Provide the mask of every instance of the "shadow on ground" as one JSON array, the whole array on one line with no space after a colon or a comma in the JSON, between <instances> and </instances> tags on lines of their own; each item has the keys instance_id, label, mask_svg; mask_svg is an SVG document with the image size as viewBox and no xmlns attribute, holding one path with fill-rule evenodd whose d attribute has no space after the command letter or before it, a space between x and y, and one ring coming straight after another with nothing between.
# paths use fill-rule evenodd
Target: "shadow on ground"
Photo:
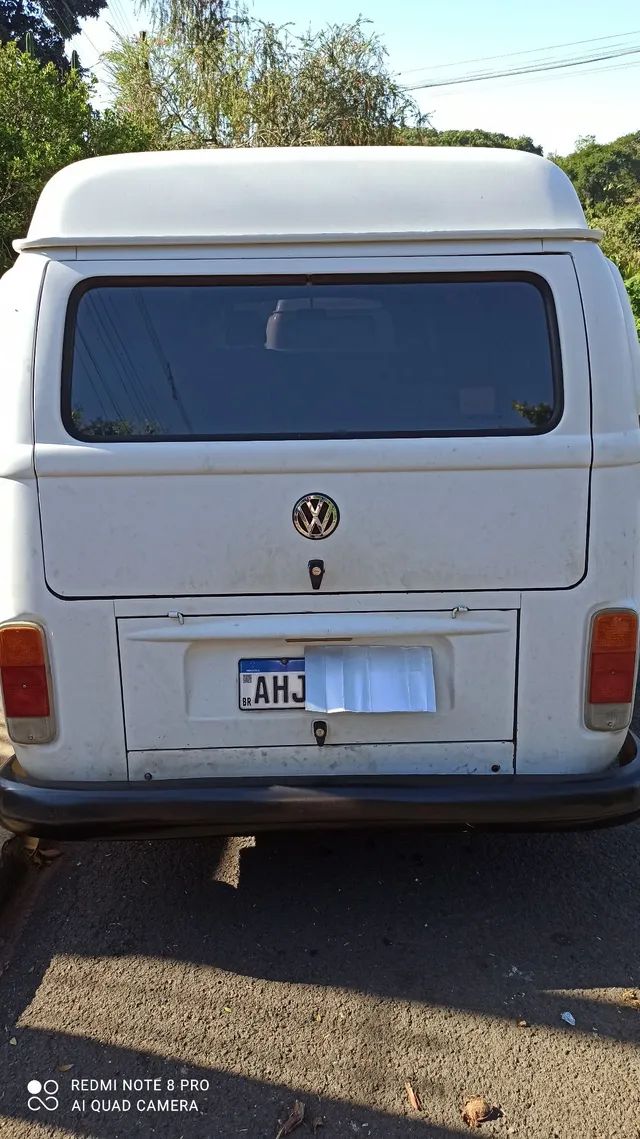
<instances>
[{"instance_id":1,"label":"shadow on ground","mask_svg":"<svg viewBox=\"0 0 640 1139\"><path fill-rule=\"evenodd\" d=\"M81 1073L178 1076L185 1065L165 1058L178 1048L180 1028L163 1029L162 1010L169 997L146 991L162 962L170 962L261 982L255 999L307 986L322 1011L322 993L355 993L371 1002L414 1003L421 1008L465 1012L513 1026L517 1018L559 1030L561 1012L569 1006L578 1024L573 1035L636 1044L640 1039L640 1012L596 992L639 985L637 899L640 888L639 828L631 825L617 830L565 835L435 834L405 831L264 835L251 847L234 840L72 845L48 895L40 899L36 939L25 928L19 966L10 968L0 992L9 1025L18 1023L16 1047L5 1045L5 1081L0 1100L0 1115L16 1122L29 1119L24 1088L29 1072L42 1073L67 1055L81 1056ZM133 1133L210 1138L244 1134L272 1137L298 1090L279 1069L268 1082L219 1068L212 1062L188 1066L188 1076L210 1080L203 1116L152 1126L148 1116L91 1115L91 1125L65 1111L65 1133L108 1138ZM99 961L124 961L132 1006L149 1001L155 1023L148 1028L149 1047L134 1049L92 1039L86 1022L93 991L101 992ZM330 1083L319 1081L320 1111L333 1126L326 1135L451 1136L463 1133L356 1105L331 1094ZM19 1020L38 992L46 1007L46 974L51 960L69 958L68 983L77 986L52 1032ZM374 1055L387 1046L375 1012L363 1028L359 1052ZM209 1007L193 1010L187 989L170 1000L183 1000L184 1017L209 1017ZM374 1062L362 1074L362 1084L375 1083ZM64 1023L74 1009L84 1011L77 1026ZM271 1029L255 1024L263 1049ZM220 998L212 987L211 1003L220 1014ZM58 1077L65 1088L73 1073ZM290 1014L284 996L281 1018ZM103 1010L95 1005L96 1025Z\"/></svg>"}]
</instances>

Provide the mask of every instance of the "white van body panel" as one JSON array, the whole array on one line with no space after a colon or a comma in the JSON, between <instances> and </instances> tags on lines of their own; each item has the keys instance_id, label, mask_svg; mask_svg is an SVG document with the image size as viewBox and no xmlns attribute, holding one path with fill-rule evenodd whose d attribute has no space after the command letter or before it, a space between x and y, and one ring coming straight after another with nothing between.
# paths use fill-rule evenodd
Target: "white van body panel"
<instances>
[{"instance_id":1,"label":"white van body panel","mask_svg":"<svg viewBox=\"0 0 640 1139\"><path fill-rule=\"evenodd\" d=\"M424 183L424 157L373 150L355 155L354 181L344 179L349 155L285 153L274 159L265 183L262 151L233 154L217 204L200 189L215 157L158 155L95 160L57 176L44 195L16 266L0 283L0 324L4 349L0 390L0 516L10 555L0 560L0 623L28 619L43 625L49 645L58 731L52 744L15 746L22 769L41 782L179 780L220 777L484 775L598 775L613 765L627 731L591 732L583 720L590 618L601 608L639 608L640 441L635 331L623 295L558 168L531 156L468 151L433 158L433 181ZM65 319L71 290L84 280L145 277L505 272L530 273L548 283L557 317L563 384L563 415L547 433L517 437L224 441L88 442L66 432L60 412ZM237 662L242 656L291 656L288 646L339 638L358 644L425 644L433 647L438 705L436 714L332 715L325 748L313 743L310 712L245 714L237 706ZM313 489L333 496L340 505L341 525L328 542L308 543L290 525L293 502ZM306 562L317 553L327 561L322 590L311 591ZM170 189L150 207L148 180L157 167ZM188 190L198 208L176 213ZM250 188L264 194L264 209L256 210ZM306 193L291 194L291 180L300 176ZM474 191L474 178L485 179L486 195Z\"/></svg>"},{"instance_id":2,"label":"white van body panel","mask_svg":"<svg viewBox=\"0 0 640 1139\"><path fill-rule=\"evenodd\" d=\"M71 611L51 594L44 581L38 492L33 465L33 365L36 328L42 285L49 261L37 254L21 258L0 281L0 334L3 346L0 388L0 518L2 522L2 556L0 560L0 624L15 621L34 621L44 628L51 645L50 656L58 730L55 740L46 746L16 746L28 772L44 779L93 778L122 779L128 777L113 604L109 602L84 602ZM91 652L88 666L87 647L100 644L100 653Z\"/></svg>"},{"instance_id":3,"label":"white van body panel","mask_svg":"<svg viewBox=\"0 0 640 1139\"><path fill-rule=\"evenodd\" d=\"M331 243L474 238L483 242L491 238L574 237L598 240L588 227L573 187L557 167L523 151L474 148L366 147L297 147L163 152L109 156L78 162L54 175L42 193L25 240L16 242L16 249L70 249L94 247L230 246L283 243ZM150 195L151 183L159 190Z\"/></svg>"},{"instance_id":4,"label":"white van body panel","mask_svg":"<svg viewBox=\"0 0 640 1139\"><path fill-rule=\"evenodd\" d=\"M590 360L594 458L591 479L588 566L584 581L560 600L556 594L523 594L521 621L521 643L529 648L519 656L517 771L530 773L564 763L570 749L576 758L590 751L595 734L584 727L584 683L590 618L600 608L629 607L637 610L640 593L640 441L633 362L638 347L633 320L627 323L625 309L629 307L626 295L620 297L605 259L597 247L577 242L572 249L585 315ZM568 674L564 679L559 675L564 661ZM625 733L614 733L606 739L621 738ZM578 645L575 630L582 630Z\"/></svg>"}]
</instances>

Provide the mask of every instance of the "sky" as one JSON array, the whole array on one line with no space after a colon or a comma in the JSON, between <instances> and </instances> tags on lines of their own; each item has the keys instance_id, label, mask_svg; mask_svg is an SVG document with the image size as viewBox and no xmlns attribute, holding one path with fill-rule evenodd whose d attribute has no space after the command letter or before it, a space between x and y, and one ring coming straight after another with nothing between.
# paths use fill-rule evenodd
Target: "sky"
<instances>
[{"instance_id":1,"label":"sky","mask_svg":"<svg viewBox=\"0 0 640 1139\"><path fill-rule=\"evenodd\" d=\"M528 135L548 153L568 153L579 136L593 135L602 143L640 128L638 97L640 78L640 10L633 0L540 0L527 4L505 0L357 0L323 0L319 5L307 0L251 0L254 16L280 24L291 23L299 29L354 20L360 15L369 20L388 50L388 66L402 84L439 83L413 93L422 110L428 113L435 128L481 128L516 135ZM113 44L113 29L129 34L149 26L149 13L139 9L134 0L109 0L109 8L96 20L83 21L83 34L71 42L83 62L102 80L105 74L99 56ZM483 70L506 70L573 58L606 54L618 50L629 54L559 70L443 86L445 80L462 79Z\"/></svg>"}]
</instances>

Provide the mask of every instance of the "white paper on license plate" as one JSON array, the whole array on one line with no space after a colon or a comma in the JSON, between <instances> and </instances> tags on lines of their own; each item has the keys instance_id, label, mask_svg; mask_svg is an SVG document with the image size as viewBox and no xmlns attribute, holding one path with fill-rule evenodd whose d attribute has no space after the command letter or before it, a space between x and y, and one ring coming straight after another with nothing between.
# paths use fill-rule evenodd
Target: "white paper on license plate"
<instances>
[{"instance_id":1,"label":"white paper on license plate","mask_svg":"<svg viewBox=\"0 0 640 1139\"><path fill-rule=\"evenodd\" d=\"M436 698L432 649L426 646L370 647L308 646L305 653L306 695L306 710L328 713L339 712L379 713L384 712L436 712Z\"/></svg>"}]
</instances>

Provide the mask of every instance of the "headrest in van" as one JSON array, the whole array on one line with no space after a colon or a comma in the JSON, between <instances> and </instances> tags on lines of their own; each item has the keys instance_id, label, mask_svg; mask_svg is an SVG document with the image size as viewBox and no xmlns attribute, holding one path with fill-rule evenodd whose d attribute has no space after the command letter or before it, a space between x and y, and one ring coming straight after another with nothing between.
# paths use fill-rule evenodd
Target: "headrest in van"
<instances>
[{"instance_id":1,"label":"headrest in van","mask_svg":"<svg viewBox=\"0 0 640 1139\"><path fill-rule=\"evenodd\" d=\"M393 328L390 316L377 302L356 298L323 297L280 300L267 321L265 347L270 350L282 352L342 353L366 353L391 350L394 346Z\"/></svg>"}]
</instances>

